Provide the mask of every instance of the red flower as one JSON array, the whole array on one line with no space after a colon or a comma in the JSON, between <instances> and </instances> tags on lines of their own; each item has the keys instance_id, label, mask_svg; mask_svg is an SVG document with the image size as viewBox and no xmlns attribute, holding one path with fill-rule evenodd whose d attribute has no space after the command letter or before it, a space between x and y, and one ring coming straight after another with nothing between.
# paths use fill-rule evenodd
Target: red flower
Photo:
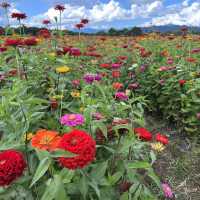
<instances>
[{"instance_id":1,"label":"red flower","mask_svg":"<svg viewBox=\"0 0 200 200\"><path fill-rule=\"evenodd\" d=\"M121 74L120 71L116 70L114 71L112 71L112 77L115 78L119 78Z\"/></svg>"},{"instance_id":2,"label":"red flower","mask_svg":"<svg viewBox=\"0 0 200 200\"><path fill-rule=\"evenodd\" d=\"M46 38L46 39L51 37L51 32L50 34L49 30L45 29L41 29L38 33L38 36L45 38Z\"/></svg>"},{"instance_id":3,"label":"red flower","mask_svg":"<svg viewBox=\"0 0 200 200\"><path fill-rule=\"evenodd\" d=\"M142 128L135 128L134 131L139 137L141 139L147 141L151 141L152 139L152 135L147 129L140 127Z\"/></svg>"},{"instance_id":4,"label":"red flower","mask_svg":"<svg viewBox=\"0 0 200 200\"><path fill-rule=\"evenodd\" d=\"M51 23L50 20L46 19L41 22L45 25L47 25Z\"/></svg>"},{"instance_id":5,"label":"red flower","mask_svg":"<svg viewBox=\"0 0 200 200\"><path fill-rule=\"evenodd\" d=\"M182 86L186 83L186 80L179 80L179 85Z\"/></svg>"},{"instance_id":6,"label":"red flower","mask_svg":"<svg viewBox=\"0 0 200 200\"><path fill-rule=\"evenodd\" d=\"M54 110L58 108L58 103L55 99L51 99L50 104L52 109Z\"/></svg>"},{"instance_id":7,"label":"red flower","mask_svg":"<svg viewBox=\"0 0 200 200\"><path fill-rule=\"evenodd\" d=\"M37 41L35 37L31 37L33 38L28 38L23 41L24 45L31 46L37 45Z\"/></svg>"},{"instance_id":8,"label":"red flower","mask_svg":"<svg viewBox=\"0 0 200 200\"><path fill-rule=\"evenodd\" d=\"M9 39L9 38L5 40L5 46L14 46L15 47L23 44L22 40L20 39Z\"/></svg>"},{"instance_id":9,"label":"red flower","mask_svg":"<svg viewBox=\"0 0 200 200\"><path fill-rule=\"evenodd\" d=\"M88 24L89 22L89 20L87 19L81 19L81 23L84 24Z\"/></svg>"},{"instance_id":10,"label":"red flower","mask_svg":"<svg viewBox=\"0 0 200 200\"><path fill-rule=\"evenodd\" d=\"M80 29L84 27L84 24L83 23L79 23L75 25L76 28L80 30Z\"/></svg>"},{"instance_id":11,"label":"red flower","mask_svg":"<svg viewBox=\"0 0 200 200\"><path fill-rule=\"evenodd\" d=\"M62 166L67 168L72 169L82 168L84 167L94 160L96 152L96 143L94 139L89 135L85 132L80 130L73 130L69 133L64 134L62 138L61 139L59 147L60 148L78 155L70 158L61 157L59 160Z\"/></svg>"},{"instance_id":12,"label":"red flower","mask_svg":"<svg viewBox=\"0 0 200 200\"><path fill-rule=\"evenodd\" d=\"M10 184L16 179L22 175L24 170L26 166L26 163L23 157L22 153L14 150L7 150L0 153L0 186L6 186Z\"/></svg>"},{"instance_id":13,"label":"red flower","mask_svg":"<svg viewBox=\"0 0 200 200\"><path fill-rule=\"evenodd\" d=\"M169 142L168 137L159 133L157 133L156 136L156 141L163 143L161 144L167 145Z\"/></svg>"},{"instance_id":14,"label":"red flower","mask_svg":"<svg viewBox=\"0 0 200 200\"><path fill-rule=\"evenodd\" d=\"M101 65L100 63L100 67L105 68L110 68L111 64L107 63L102 63Z\"/></svg>"},{"instance_id":15,"label":"red flower","mask_svg":"<svg viewBox=\"0 0 200 200\"><path fill-rule=\"evenodd\" d=\"M6 47L0 47L0 52L4 52L8 49Z\"/></svg>"},{"instance_id":16,"label":"red flower","mask_svg":"<svg viewBox=\"0 0 200 200\"><path fill-rule=\"evenodd\" d=\"M11 16L13 18L17 18L15 19L19 20L27 18L26 14L24 13L12 13Z\"/></svg>"},{"instance_id":17,"label":"red flower","mask_svg":"<svg viewBox=\"0 0 200 200\"><path fill-rule=\"evenodd\" d=\"M65 8L63 5L59 5L59 4L54 7L55 10L60 10L58 11L62 12L66 9Z\"/></svg>"}]
</instances>

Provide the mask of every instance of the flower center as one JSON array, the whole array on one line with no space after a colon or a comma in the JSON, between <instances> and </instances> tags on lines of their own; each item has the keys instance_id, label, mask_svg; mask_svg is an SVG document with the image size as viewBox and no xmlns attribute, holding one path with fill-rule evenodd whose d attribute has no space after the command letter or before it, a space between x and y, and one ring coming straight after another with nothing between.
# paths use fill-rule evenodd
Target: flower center
<instances>
[{"instance_id":1,"label":"flower center","mask_svg":"<svg viewBox=\"0 0 200 200\"><path fill-rule=\"evenodd\" d=\"M47 136L46 136L44 137L43 137L40 143L41 144L45 144L43 145L48 144L51 142L52 138Z\"/></svg>"},{"instance_id":2,"label":"flower center","mask_svg":"<svg viewBox=\"0 0 200 200\"><path fill-rule=\"evenodd\" d=\"M70 115L69 116L69 120L75 120L76 119L76 115L72 114Z\"/></svg>"},{"instance_id":3,"label":"flower center","mask_svg":"<svg viewBox=\"0 0 200 200\"><path fill-rule=\"evenodd\" d=\"M72 146L73 145L76 145L77 143L77 139L75 138L74 137L71 141Z\"/></svg>"}]
</instances>

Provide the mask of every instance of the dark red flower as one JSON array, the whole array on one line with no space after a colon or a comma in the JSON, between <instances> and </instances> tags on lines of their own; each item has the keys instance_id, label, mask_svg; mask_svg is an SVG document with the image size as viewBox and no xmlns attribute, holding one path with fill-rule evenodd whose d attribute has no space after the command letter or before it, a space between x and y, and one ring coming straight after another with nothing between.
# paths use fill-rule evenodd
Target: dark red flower
<instances>
[{"instance_id":1,"label":"dark red flower","mask_svg":"<svg viewBox=\"0 0 200 200\"><path fill-rule=\"evenodd\" d=\"M137 135L138 135L140 139L147 141L151 141L152 139L152 134L146 129L142 127L138 127L140 128L135 128L134 131L136 134Z\"/></svg>"},{"instance_id":2,"label":"dark red flower","mask_svg":"<svg viewBox=\"0 0 200 200\"><path fill-rule=\"evenodd\" d=\"M50 20L46 19L41 22L45 25L47 25L51 23Z\"/></svg>"},{"instance_id":3,"label":"dark red flower","mask_svg":"<svg viewBox=\"0 0 200 200\"><path fill-rule=\"evenodd\" d=\"M76 28L80 30L80 29L84 27L84 24L83 23L79 23L75 25Z\"/></svg>"},{"instance_id":4,"label":"dark red flower","mask_svg":"<svg viewBox=\"0 0 200 200\"><path fill-rule=\"evenodd\" d=\"M179 85L182 86L188 81L185 80L179 80Z\"/></svg>"},{"instance_id":5,"label":"dark red flower","mask_svg":"<svg viewBox=\"0 0 200 200\"><path fill-rule=\"evenodd\" d=\"M88 24L89 22L89 20L87 19L81 19L81 24Z\"/></svg>"},{"instance_id":6,"label":"dark red flower","mask_svg":"<svg viewBox=\"0 0 200 200\"><path fill-rule=\"evenodd\" d=\"M38 32L38 36L42 37L46 39L51 37L51 34L49 30L47 29L42 29Z\"/></svg>"},{"instance_id":7,"label":"dark red flower","mask_svg":"<svg viewBox=\"0 0 200 200\"><path fill-rule=\"evenodd\" d=\"M132 185L133 184L127 181L124 181L120 183L119 188L120 193L123 193L128 191Z\"/></svg>"},{"instance_id":8,"label":"dark red flower","mask_svg":"<svg viewBox=\"0 0 200 200\"><path fill-rule=\"evenodd\" d=\"M5 46L11 46L15 47L23 44L22 40L20 39L13 39L7 38L5 41Z\"/></svg>"},{"instance_id":9,"label":"dark red flower","mask_svg":"<svg viewBox=\"0 0 200 200\"><path fill-rule=\"evenodd\" d=\"M51 99L50 101L50 105L53 110L57 109L58 107L58 103L55 99Z\"/></svg>"},{"instance_id":10,"label":"dark red flower","mask_svg":"<svg viewBox=\"0 0 200 200\"><path fill-rule=\"evenodd\" d=\"M59 11L62 12L65 10L65 6L61 5L59 5L59 4L55 6L54 9Z\"/></svg>"},{"instance_id":11,"label":"dark red flower","mask_svg":"<svg viewBox=\"0 0 200 200\"><path fill-rule=\"evenodd\" d=\"M37 39L35 37L31 37L31 38L24 39L23 44L28 46L32 46L37 45Z\"/></svg>"},{"instance_id":12,"label":"dark red flower","mask_svg":"<svg viewBox=\"0 0 200 200\"><path fill-rule=\"evenodd\" d=\"M3 35L4 33L4 29L2 28L0 28L0 35Z\"/></svg>"},{"instance_id":13,"label":"dark red flower","mask_svg":"<svg viewBox=\"0 0 200 200\"><path fill-rule=\"evenodd\" d=\"M0 153L0 186L6 186L10 184L16 179L22 175L24 170L26 166L26 163L23 157L22 153L15 150L7 150Z\"/></svg>"},{"instance_id":14,"label":"dark red flower","mask_svg":"<svg viewBox=\"0 0 200 200\"><path fill-rule=\"evenodd\" d=\"M12 13L11 16L13 18L17 18L15 19L19 20L27 18L26 14L24 13Z\"/></svg>"},{"instance_id":15,"label":"dark red flower","mask_svg":"<svg viewBox=\"0 0 200 200\"><path fill-rule=\"evenodd\" d=\"M6 47L0 47L0 52L4 52L8 50L7 49Z\"/></svg>"},{"instance_id":16,"label":"dark red flower","mask_svg":"<svg viewBox=\"0 0 200 200\"><path fill-rule=\"evenodd\" d=\"M73 153L76 154L74 157L68 158L63 157L59 158L59 160L62 166L67 168L72 169L83 168L95 159L96 151L96 143L94 139L87 133L83 131L79 130L73 130L69 133L64 134L60 141L59 148L60 148Z\"/></svg>"},{"instance_id":17,"label":"dark red flower","mask_svg":"<svg viewBox=\"0 0 200 200\"><path fill-rule=\"evenodd\" d=\"M167 145L169 142L168 137L159 133L157 133L156 136L156 141L157 141L165 145Z\"/></svg>"},{"instance_id":18,"label":"dark red flower","mask_svg":"<svg viewBox=\"0 0 200 200\"><path fill-rule=\"evenodd\" d=\"M81 56L81 52L80 49L76 48L71 48L69 54L71 56Z\"/></svg>"}]
</instances>

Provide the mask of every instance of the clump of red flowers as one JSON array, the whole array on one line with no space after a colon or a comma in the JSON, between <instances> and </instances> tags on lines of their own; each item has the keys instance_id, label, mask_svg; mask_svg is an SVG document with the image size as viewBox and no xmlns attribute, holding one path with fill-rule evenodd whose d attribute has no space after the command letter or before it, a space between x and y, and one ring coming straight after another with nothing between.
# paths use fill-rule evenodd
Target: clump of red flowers
<instances>
[{"instance_id":1,"label":"clump of red flowers","mask_svg":"<svg viewBox=\"0 0 200 200\"><path fill-rule=\"evenodd\" d=\"M23 44L23 41L20 39L13 39L7 38L5 41L5 46L11 46L15 47Z\"/></svg>"},{"instance_id":2,"label":"clump of red flowers","mask_svg":"<svg viewBox=\"0 0 200 200\"><path fill-rule=\"evenodd\" d=\"M38 33L37 35L40 37L47 39L51 37L51 34L49 30L47 29L41 29Z\"/></svg>"},{"instance_id":3,"label":"clump of red flowers","mask_svg":"<svg viewBox=\"0 0 200 200\"><path fill-rule=\"evenodd\" d=\"M69 158L63 157L59 158L59 161L62 166L67 168L72 169L83 168L95 159L96 151L96 143L94 139L87 133L83 131L79 130L73 130L69 133L64 134L60 141L59 148L63 149L72 153L77 154L73 157Z\"/></svg>"},{"instance_id":4,"label":"clump of red flowers","mask_svg":"<svg viewBox=\"0 0 200 200\"><path fill-rule=\"evenodd\" d=\"M24 45L31 46L37 45L37 39L35 37L31 37L31 38L24 39L23 42Z\"/></svg>"},{"instance_id":5,"label":"clump of red flowers","mask_svg":"<svg viewBox=\"0 0 200 200\"><path fill-rule=\"evenodd\" d=\"M0 186L6 186L10 184L15 180L22 175L24 170L26 166L26 163L22 154L22 153L15 150L7 150L0 153Z\"/></svg>"},{"instance_id":6,"label":"clump of red flowers","mask_svg":"<svg viewBox=\"0 0 200 200\"><path fill-rule=\"evenodd\" d=\"M142 127L138 127L140 128L135 128L134 131L136 134L137 135L138 135L140 139L147 141L151 141L152 139L152 134L146 129Z\"/></svg>"}]
</instances>

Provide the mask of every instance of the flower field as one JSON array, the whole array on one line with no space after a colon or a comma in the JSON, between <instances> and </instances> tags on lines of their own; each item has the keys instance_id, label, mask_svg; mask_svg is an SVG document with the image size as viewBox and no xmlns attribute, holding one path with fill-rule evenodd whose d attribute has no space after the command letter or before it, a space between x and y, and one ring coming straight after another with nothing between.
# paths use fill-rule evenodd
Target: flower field
<instances>
[{"instance_id":1,"label":"flower field","mask_svg":"<svg viewBox=\"0 0 200 200\"><path fill-rule=\"evenodd\" d=\"M190 199L199 200L199 181L198 170L189 175L188 181L194 176L192 191L183 191L179 189L184 185L191 184L178 179L187 176L193 165L199 166L199 150L197 146L200 127L200 39L199 35L183 34L182 36L153 34L132 37L86 36L82 35L72 36L60 34L56 35L47 29L43 29L35 37L15 34L7 36L3 34L0 39L0 165L0 199L5 200L17 199L62 200L139 200ZM194 156L197 163L186 161L180 162L185 154L188 158ZM189 193L195 193L197 197L191 197ZM21 19L15 12L14 18ZM80 29L83 22L76 25ZM189 162L191 166L185 165Z\"/></svg>"}]
</instances>

